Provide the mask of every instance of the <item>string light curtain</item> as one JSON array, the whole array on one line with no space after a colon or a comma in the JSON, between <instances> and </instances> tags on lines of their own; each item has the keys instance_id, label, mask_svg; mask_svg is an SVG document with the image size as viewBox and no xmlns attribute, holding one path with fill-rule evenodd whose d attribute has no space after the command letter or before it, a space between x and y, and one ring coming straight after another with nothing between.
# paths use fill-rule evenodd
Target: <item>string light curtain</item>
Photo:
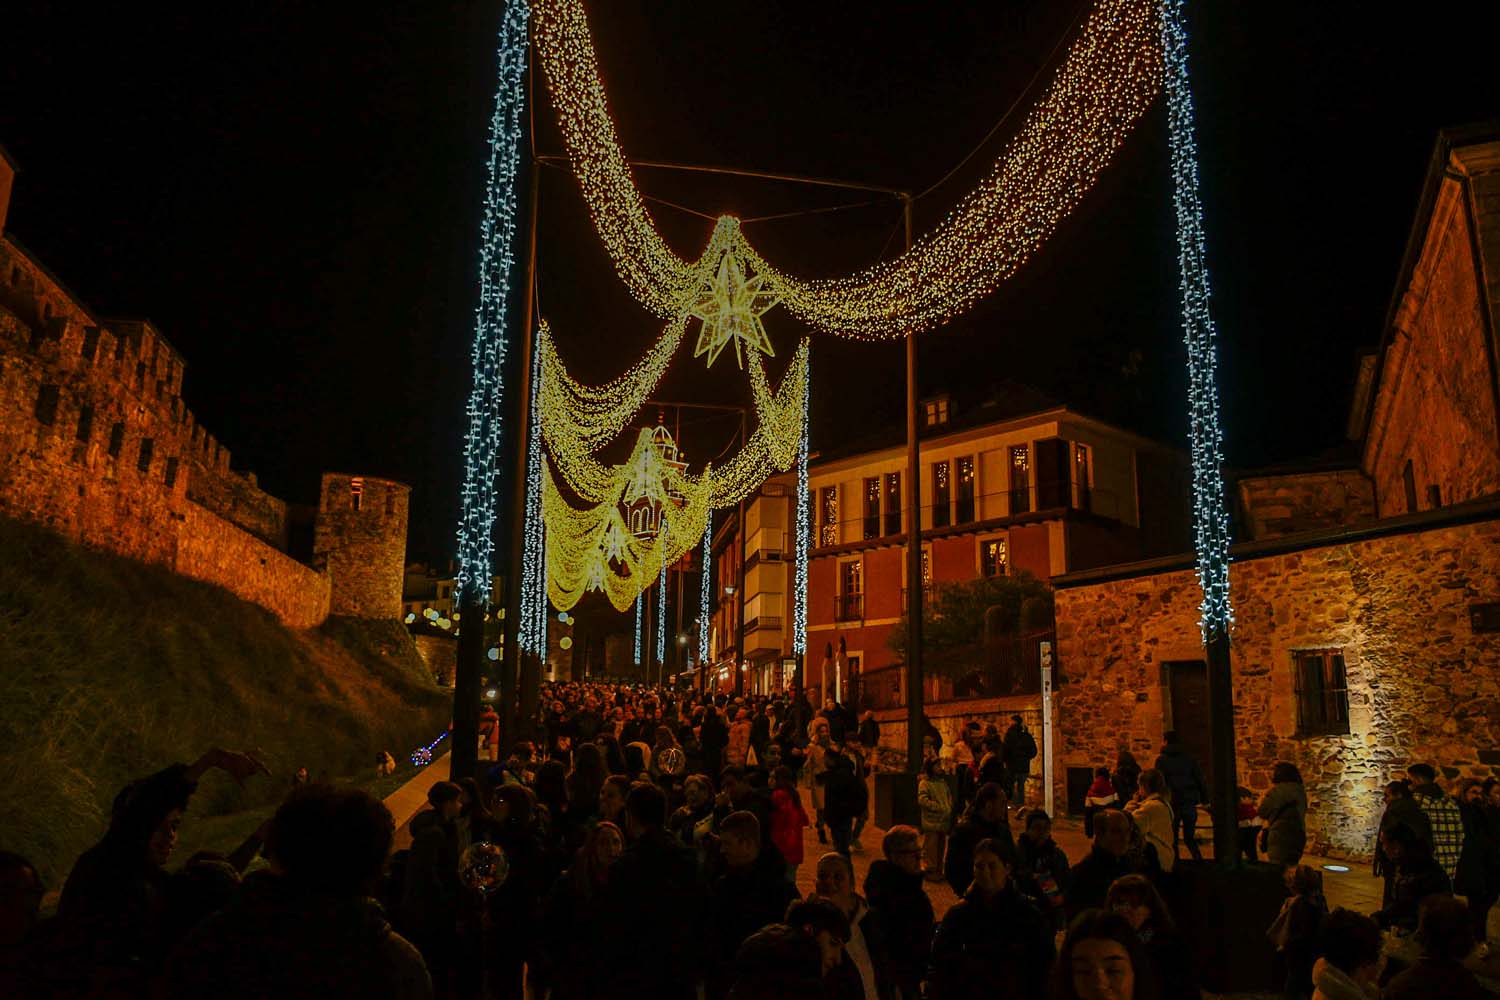
<instances>
[{"instance_id":1,"label":"string light curtain","mask_svg":"<svg viewBox=\"0 0 1500 1000\"><path fill-rule=\"evenodd\" d=\"M700 612L698 622L698 656L700 665L709 660L709 629L711 586L713 512L710 510L702 542L700 589Z\"/></svg>"},{"instance_id":2,"label":"string light curtain","mask_svg":"<svg viewBox=\"0 0 1500 1000\"><path fill-rule=\"evenodd\" d=\"M504 11L498 41L498 84L490 130L485 199L481 224L480 285L471 350L472 384L466 408L465 475L461 493L462 509L458 534L457 587L461 603L487 603L493 574L495 515L504 396L503 369L507 353L505 323L513 263L517 215L517 178L520 160L520 118L524 100L522 80L527 61L529 7L524 0L511 0Z\"/></svg>"},{"instance_id":3,"label":"string light curtain","mask_svg":"<svg viewBox=\"0 0 1500 1000\"><path fill-rule=\"evenodd\" d=\"M533 351L531 379L532 386L527 458L527 485L524 522L524 560L522 572L521 616L518 632L521 650L545 658L547 654L548 615L545 561L545 529L542 505L542 444L540 394L543 378L540 351Z\"/></svg>"},{"instance_id":4,"label":"string light curtain","mask_svg":"<svg viewBox=\"0 0 1500 1000\"><path fill-rule=\"evenodd\" d=\"M642 606L639 597L634 601L635 611L635 621L633 655L633 662L640 666L642 654Z\"/></svg>"},{"instance_id":5,"label":"string light curtain","mask_svg":"<svg viewBox=\"0 0 1500 1000\"><path fill-rule=\"evenodd\" d=\"M807 615L808 561L810 534L810 500L808 469L810 436L809 410L810 406L810 362L809 372L803 383L801 433L797 456L797 494L794 526L795 534L795 572L793 615L793 655L803 657L806 651Z\"/></svg>"},{"instance_id":6,"label":"string light curtain","mask_svg":"<svg viewBox=\"0 0 1500 1000\"><path fill-rule=\"evenodd\" d=\"M1188 358L1191 457L1193 468L1194 514L1197 572L1203 592L1200 624L1205 645L1215 636L1226 636L1233 619L1229 593L1229 521L1224 497L1222 441L1216 380L1215 330L1209 307L1210 296L1200 194L1192 97L1189 85L1187 43L1182 0L1163 0L1161 25L1162 45L1167 61L1167 99L1184 335Z\"/></svg>"},{"instance_id":7,"label":"string light curtain","mask_svg":"<svg viewBox=\"0 0 1500 1000\"><path fill-rule=\"evenodd\" d=\"M734 217L720 217L704 254L695 262L681 261L660 236L635 184L610 116L582 0L537 0L535 21L537 46L570 159L598 233L624 283L645 306L663 317L678 317L728 252L737 256L798 318L821 331L862 338L891 338L931 329L965 310L1015 272L1075 206L1119 148L1162 87L1161 33L1154 0L1099 0L1046 93L984 179L938 225L899 257L844 278L804 281L779 271L752 248Z\"/></svg>"},{"instance_id":8,"label":"string light curtain","mask_svg":"<svg viewBox=\"0 0 1500 1000\"><path fill-rule=\"evenodd\" d=\"M659 668L664 669L666 648L666 621L668 578L669 563L664 560L661 566L659 576L659 589L657 623L656 656ZM667 526L664 519L662 527L664 533Z\"/></svg>"}]
</instances>

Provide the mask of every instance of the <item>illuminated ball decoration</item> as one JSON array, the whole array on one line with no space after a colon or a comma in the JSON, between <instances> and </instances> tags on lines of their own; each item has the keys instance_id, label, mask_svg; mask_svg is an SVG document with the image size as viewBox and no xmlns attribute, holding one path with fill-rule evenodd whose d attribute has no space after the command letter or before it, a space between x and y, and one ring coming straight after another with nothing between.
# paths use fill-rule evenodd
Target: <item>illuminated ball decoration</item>
<instances>
[{"instance_id":1,"label":"illuminated ball decoration","mask_svg":"<svg viewBox=\"0 0 1500 1000\"><path fill-rule=\"evenodd\" d=\"M658 753L655 758L659 770L665 774L676 776L686 773L686 757L682 750L674 746L665 748Z\"/></svg>"},{"instance_id":2,"label":"illuminated ball decoration","mask_svg":"<svg viewBox=\"0 0 1500 1000\"><path fill-rule=\"evenodd\" d=\"M509 875L509 864L505 851L498 845L487 841L471 844L462 854L459 867L461 877L465 884L483 896L503 886Z\"/></svg>"},{"instance_id":3,"label":"illuminated ball decoration","mask_svg":"<svg viewBox=\"0 0 1500 1000\"><path fill-rule=\"evenodd\" d=\"M559 645L561 649L566 650L570 649L573 644L572 638L564 635L559 641Z\"/></svg>"},{"instance_id":4,"label":"illuminated ball decoration","mask_svg":"<svg viewBox=\"0 0 1500 1000\"><path fill-rule=\"evenodd\" d=\"M492 661L498 661L500 658L500 650L498 646L493 646L486 653L488 659Z\"/></svg>"}]
</instances>

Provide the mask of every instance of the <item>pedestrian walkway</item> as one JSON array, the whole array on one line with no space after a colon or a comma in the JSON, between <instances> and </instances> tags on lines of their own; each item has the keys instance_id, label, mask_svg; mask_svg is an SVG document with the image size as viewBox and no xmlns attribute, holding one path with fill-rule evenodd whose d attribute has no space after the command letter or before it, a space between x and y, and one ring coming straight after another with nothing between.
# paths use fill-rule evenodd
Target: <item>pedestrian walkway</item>
<instances>
[{"instance_id":1,"label":"pedestrian walkway","mask_svg":"<svg viewBox=\"0 0 1500 1000\"><path fill-rule=\"evenodd\" d=\"M449 779L451 751L435 759L383 800L397 825L393 850L409 848L411 844L409 825L411 818L427 806L428 791L435 782Z\"/></svg>"}]
</instances>

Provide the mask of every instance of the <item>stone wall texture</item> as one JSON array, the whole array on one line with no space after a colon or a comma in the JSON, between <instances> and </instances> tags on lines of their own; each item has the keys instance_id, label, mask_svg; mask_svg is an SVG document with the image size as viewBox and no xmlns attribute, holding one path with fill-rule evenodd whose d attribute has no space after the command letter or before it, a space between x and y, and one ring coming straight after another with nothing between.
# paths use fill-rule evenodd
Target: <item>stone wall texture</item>
<instances>
[{"instance_id":1,"label":"stone wall texture","mask_svg":"<svg viewBox=\"0 0 1500 1000\"><path fill-rule=\"evenodd\" d=\"M341 521L326 534L331 541L347 535L350 541L327 569L310 567L288 556L288 505L259 488L253 475L231 471L229 451L199 424L180 396L186 364L166 340L148 321L97 319L10 237L0 237L0 515L41 523L80 543L170 568L217 585L273 611L292 627L316 626L330 613L331 593L343 572L341 613L394 619L399 614L408 488L394 483L380 486L378 532ZM392 512L386 512L385 496L394 497Z\"/></svg>"},{"instance_id":2,"label":"stone wall texture","mask_svg":"<svg viewBox=\"0 0 1500 1000\"><path fill-rule=\"evenodd\" d=\"M337 473L324 474L315 529L314 559L326 568L332 580L331 614L362 618L395 619L401 616L410 487L388 480Z\"/></svg>"},{"instance_id":3,"label":"stone wall texture","mask_svg":"<svg viewBox=\"0 0 1500 1000\"><path fill-rule=\"evenodd\" d=\"M1373 480L1379 512L1383 518L1413 510L1405 487L1406 466L1410 461L1418 509L1430 508L1429 487L1437 488L1439 505L1459 503L1500 492L1500 416L1496 409L1496 383L1487 292L1479 269L1466 189L1461 181L1449 175L1440 181L1417 259L1401 289L1382 358L1376 396L1366 437L1362 464Z\"/></svg>"},{"instance_id":4,"label":"stone wall texture","mask_svg":"<svg viewBox=\"0 0 1500 1000\"><path fill-rule=\"evenodd\" d=\"M1322 530L1371 522L1376 516L1372 483L1361 471L1351 469L1320 472L1249 477L1239 480L1237 492L1241 507L1242 520L1253 539L1267 539L1305 531Z\"/></svg>"},{"instance_id":5,"label":"stone wall texture","mask_svg":"<svg viewBox=\"0 0 1500 1000\"><path fill-rule=\"evenodd\" d=\"M1274 763L1287 760L1301 768L1310 798L1310 851L1337 856L1368 857L1380 812L1378 789L1411 762L1429 761L1451 776L1500 776L1500 636L1472 631L1469 605L1500 600L1500 517L1407 531L1234 562L1230 570L1235 609L1232 649L1239 782L1260 794L1268 787ZM1165 662L1203 660L1197 609L1202 594L1191 569L1060 588L1056 595L1059 675L1054 740L1058 801L1064 801L1066 768L1112 764L1120 747L1128 747L1148 767L1169 724L1170 700ZM1293 672L1294 650L1341 647L1347 668L1350 735L1299 736Z\"/></svg>"},{"instance_id":6,"label":"stone wall texture","mask_svg":"<svg viewBox=\"0 0 1500 1000\"><path fill-rule=\"evenodd\" d=\"M433 635L425 632L413 632L413 638L418 652L429 670L442 686L450 687L454 685L456 673L457 641L453 637Z\"/></svg>"}]
</instances>

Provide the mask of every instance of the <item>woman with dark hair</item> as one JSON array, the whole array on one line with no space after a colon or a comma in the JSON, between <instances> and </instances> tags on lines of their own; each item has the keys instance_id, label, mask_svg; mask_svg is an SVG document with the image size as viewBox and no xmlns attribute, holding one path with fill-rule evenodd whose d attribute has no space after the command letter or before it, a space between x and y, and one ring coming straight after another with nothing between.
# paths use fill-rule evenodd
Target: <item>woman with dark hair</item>
<instances>
[{"instance_id":1,"label":"woman with dark hair","mask_svg":"<svg viewBox=\"0 0 1500 1000\"><path fill-rule=\"evenodd\" d=\"M1431 895L1452 895L1451 883L1442 867L1434 858L1431 844L1405 824L1398 823L1380 832L1381 848L1393 867L1390 902L1372 916L1382 929L1396 929L1408 933L1416 930L1421 901Z\"/></svg>"},{"instance_id":2,"label":"woman with dark hair","mask_svg":"<svg viewBox=\"0 0 1500 1000\"><path fill-rule=\"evenodd\" d=\"M520 785L504 785L495 792L495 814L498 821L495 842L504 850L509 866L508 878L485 899L489 921L486 931L486 949L492 989L498 1000L520 1000L523 995L522 968L531 952L540 897L545 886L544 851L536 826L536 805L532 790Z\"/></svg>"},{"instance_id":3,"label":"woman with dark hair","mask_svg":"<svg viewBox=\"0 0 1500 1000\"><path fill-rule=\"evenodd\" d=\"M603 753L596 743L582 743L574 751L573 767L566 778L565 785L570 810L575 816L584 817L590 815L596 808L600 790L609 772L605 770Z\"/></svg>"},{"instance_id":4,"label":"woman with dark hair","mask_svg":"<svg viewBox=\"0 0 1500 1000\"><path fill-rule=\"evenodd\" d=\"M583 1000L608 994L608 971L600 962L600 944L607 933L597 900L607 883L611 866L624 850L624 833L612 823L602 822L590 832L566 871L555 881L540 908L538 944L532 965L534 994L541 995L550 988L552 1000Z\"/></svg>"},{"instance_id":5,"label":"woman with dark hair","mask_svg":"<svg viewBox=\"0 0 1500 1000\"><path fill-rule=\"evenodd\" d=\"M1298 767L1289 762L1279 762L1273 767L1272 777L1273 785L1263 798L1257 811L1264 824L1260 835L1261 845L1268 861L1281 866L1295 866L1300 860L1306 845L1305 817L1309 806L1306 793Z\"/></svg>"},{"instance_id":6,"label":"woman with dark hair","mask_svg":"<svg viewBox=\"0 0 1500 1000\"><path fill-rule=\"evenodd\" d=\"M1481 943L1487 941L1487 925L1489 913L1500 895L1500 842L1496 827L1497 811L1486 803L1482 784L1476 779L1466 779L1460 787L1458 798L1464 829L1464 839L1455 880L1455 892L1466 897L1475 941Z\"/></svg>"},{"instance_id":7,"label":"woman with dark hair","mask_svg":"<svg viewBox=\"0 0 1500 1000\"><path fill-rule=\"evenodd\" d=\"M1121 802L1129 801L1136 793L1138 781L1142 768L1128 749L1121 748L1119 752L1115 768L1111 776L1111 780Z\"/></svg>"},{"instance_id":8,"label":"woman with dark hair","mask_svg":"<svg viewBox=\"0 0 1500 1000\"><path fill-rule=\"evenodd\" d=\"M1017 1000L1039 1000L1045 993L1046 978L1054 953L1051 925L1012 880L1017 858L1013 846L988 837L978 842L972 850L972 881L962 899L946 913L934 935L930 959L929 998L941 1000L960 998L1013 998Z\"/></svg>"},{"instance_id":9,"label":"woman with dark hair","mask_svg":"<svg viewBox=\"0 0 1500 1000\"><path fill-rule=\"evenodd\" d=\"M627 763L619 742L614 733L602 733L597 737L596 742L603 752L605 768L608 774L622 775L628 773Z\"/></svg>"},{"instance_id":10,"label":"woman with dark hair","mask_svg":"<svg viewBox=\"0 0 1500 1000\"><path fill-rule=\"evenodd\" d=\"M624 830L624 814L626 798L631 785L631 779L623 774L611 774L603 783L599 794L598 803L597 820L610 822Z\"/></svg>"},{"instance_id":11,"label":"woman with dark hair","mask_svg":"<svg viewBox=\"0 0 1500 1000\"><path fill-rule=\"evenodd\" d=\"M1393 859L1386 855L1379 834L1397 825L1407 826L1421 839L1431 843L1431 828L1429 820L1413 796L1408 782L1404 780L1393 780L1385 786L1382 793L1385 806L1379 825L1373 860L1373 873L1384 879L1382 906L1390 906L1393 882L1396 874Z\"/></svg>"},{"instance_id":12,"label":"woman with dark hair","mask_svg":"<svg viewBox=\"0 0 1500 1000\"><path fill-rule=\"evenodd\" d=\"M1052 997L1056 1000L1155 1000L1159 995L1152 971L1152 962L1127 919L1119 913L1093 909L1082 912L1073 922L1065 937L1053 975Z\"/></svg>"},{"instance_id":13,"label":"woman with dark hair","mask_svg":"<svg viewBox=\"0 0 1500 1000\"><path fill-rule=\"evenodd\" d=\"M1178 931L1162 897L1150 880L1141 875L1127 875L1116 880L1109 888L1106 901L1107 909L1125 918L1141 943L1148 957L1162 1000L1198 1000L1200 993L1193 971L1191 954Z\"/></svg>"},{"instance_id":14,"label":"woman with dark hair","mask_svg":"<svg viewBox=\"0 0 1500 1000\"><path fill-rule=\"evenodd\" d=\"M1017 854L1014 839L1006 819L1006 798L1000 783L987 782L981 785L949 839L943 870L945 877L955 894L962 896L972 881L973 852L979 841L992 839L1005 845L1011 858Z\"/></svg>"}]
</instances>

